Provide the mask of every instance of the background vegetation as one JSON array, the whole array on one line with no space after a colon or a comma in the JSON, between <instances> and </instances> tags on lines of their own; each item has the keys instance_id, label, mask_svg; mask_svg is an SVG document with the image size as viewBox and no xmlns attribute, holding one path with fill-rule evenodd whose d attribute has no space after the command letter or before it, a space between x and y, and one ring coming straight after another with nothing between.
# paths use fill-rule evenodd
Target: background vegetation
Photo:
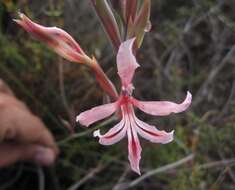
<instances>
[{"instance_id":1,"label":"background vegetation","mask_svg":"<svg viewBox=\"0 0 235 190\"><path fill-rule=\"evenodd\" d=\"M54 135L62 152L55 166L48 168L43 168L29 164L17 164L9 168L0 170L0 189L15 189L19 190L38 189L61 190L67 189L98 190L112 189L117 190L129 189L144 190L199 190L235 190L235 139L235 4L233 0L152 0L152 29L146 36L142 47L138 54L138 59L141 66L136 75L134 81L136 87L135 96L144 100L152 100L167 99L181 101L189 88L193 95L193 104L188 112L181 114L155 118L138 113L139 117L167 130L175 129L175 141L166 145L153 144L142 140L143 152L141 166L144 175L140 178L130 170L127 155L127 146L125 140L111 147L101 146L92 136L93 128L87 130L75 124L74 119L76 114L101 103L104 95L87 68L77 64L69 63L60 58L42 44L34 40L12 21L19 9L39 23L49 26L58 26L63 28L75 37L86 51L90 54L95 54L106 72L115 84L119 87L115 61L112 50L89 1L85 0L43 0L39 1L27 0L0 0L0 75L11 87L19 98L26 102L33 112L42 118ZM113 125L113 120L99 125L106 129ZM69 125L75 128L76 133L72 136L67 129Z\"/></svg>"}]
</instances>

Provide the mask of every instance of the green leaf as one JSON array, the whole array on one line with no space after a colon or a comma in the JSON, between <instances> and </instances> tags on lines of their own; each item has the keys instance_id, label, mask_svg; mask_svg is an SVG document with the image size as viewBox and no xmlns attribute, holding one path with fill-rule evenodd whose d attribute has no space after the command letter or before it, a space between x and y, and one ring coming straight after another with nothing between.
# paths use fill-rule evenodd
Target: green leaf
<instances>
[{"instance_id":1,"label":"green leaf","mask_svg":"<svg viewBox=\"0 0 235 190\"><path fill-rule=\"evenodd\" d=\"M151 27L150 17L151 5L151 0L144 0L144 1L137 17L135 21L134 28L134 30L136 38L136 42L138 49L141 46L145 33L149 31Z\"/></svg>"}]
</instances>

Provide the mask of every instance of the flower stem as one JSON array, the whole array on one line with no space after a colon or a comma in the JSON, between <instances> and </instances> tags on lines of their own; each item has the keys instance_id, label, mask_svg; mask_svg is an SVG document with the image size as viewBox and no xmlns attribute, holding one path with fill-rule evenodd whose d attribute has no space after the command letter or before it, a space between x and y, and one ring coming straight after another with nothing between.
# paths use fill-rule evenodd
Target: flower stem
<instances>
[{"instance_id":1,"label":"flower stem","mask_svg":"<svg viewBox=\"0 0 235 190\"><path fill-rule=\"evenodd\" d=\"M112 101L116 101L118 98L118 94L115 87L111 81L109 79L94 57L91 59L88 57L86 62L88 66L92 69L95 74L96 79L101 87L110 97Z\"/></svg>"}]
</instances>

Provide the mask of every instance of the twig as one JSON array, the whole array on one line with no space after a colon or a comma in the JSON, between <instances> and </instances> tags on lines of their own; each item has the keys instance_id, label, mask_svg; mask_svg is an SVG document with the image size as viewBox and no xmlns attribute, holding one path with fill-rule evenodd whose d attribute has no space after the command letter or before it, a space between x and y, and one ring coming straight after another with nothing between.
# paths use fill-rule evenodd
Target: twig
<instances>
[{"instance_id":1,"label":"twig","mask_svg":"<svg viewBox=\"0 0 235 190\"><path fill-rule=\"evenodd\" d=\"M207 95L207 89L210 83L214 81L214 80L218 74L224 67L227 63L234 55L235 49L235 44L223 59L219 65L212 70L209 74L207 79L199 89L195 96L193 103L194 108L198 103L200 103L205 95Z\"/></svg>"},{"instance_id":2,"label":"twig","mask_svg":"<svg viewBox=\"0 0 235 190\"><path fill-rule=\"evenodd\" d=\"M187 156L186 157L175 162L158 168L150 171L143 175L139 177L133 181L127 184L125 184L125 188L121 190L125 190L133 187L137 185L144 180L154 175L161 173L177 168L177 167L186 163L193 160L195 156L194 154L191 154Z\"/></svg>"},{"instance_id":3,"label":"twig","mask_svg":"<svg viewBox=\"0 0 235 190\"><path fill-rule=\"evenodd\" d=\"M120 177L118 181L114 187L113 186L112 190L120 190L124 187L121 186L125 183L123 183L127 175L130 170L129 166L126 166L126 168L123 173Z\"/></svg>"},{"instance_id":4,"label":"twig","mask_svg":"<svg viewBox=\"0 0 235 190\"><path fill-rule=\"evenodd\" d=\"M166 165L156 169L150 171L140 177L129 183L123 183L122 189L118 189L121 190L126 190L131 188L137 185L141 182L150 177L157 174L169 171L178 167L188 162L193 160L195 156L194 154L191 154L186 157L173 163ZM231 159L228 159L211 162L197 166L196 169L200 170L214 168L220 167L231 166L235 165L235 158Z\"/></svg>"},{"instance_id":5,"label":"twig","mask_svg":"<svg viewBox=\"0 0 235 190\"><path fill-rule=\"evenodd\" d=\"M234 184L235 182L235 177L234 173L231 168L232 167L227 167L228 169L228 173L230 177L233 182Z\"/></svg>"},{"instance_id":6,"label":"twig","mask_svg":"<svg viewBox=\"0 0 235 190\"><path fill-rule=\"evenodd\" d=\"M7 182L1 185L0 188L1 190L5 190L9 189L13 184L14 186L14 184L20 177L23 171L23 164L21 164L17 172L16 171L16 175Z\"/></svg>"},{"instance_id":7,"label":"twig","mask_svg":"<svg viewBox=\"0 0 235 190\"><path fill-rule=\"evenodd\" d=\"M231 168L232 167L227 165L226 167L228 174L233 182L235 183L235 176ZM219 153L220 157L223 159L225 159L225 157L223 153L221 153L223 152Z\"/></svg>"},{"instance_id":8,"label":"twig","mask_svg":"<svg viewBox=\"0 0 235 190\"><path fill-rule=\"evenodd\" d=\"M95 127L84 132L73 134L66 138L56 143L58 143L58 145L62 145L70 141L81 137L87 135L96 129L97 129L111 123L112 122L116 119L115 116L111 117L110 119L106 120L100 124Z\"/></svg>"},{"instance_id":9,"label":"twig","mask_svg":"<svg viewBox=\"0 0 235 190\"><path fill-rule=\"evenodd\" d=\"M51 166L47 168L46 167L46 172L49 176L50 180L50 184L53 188L53 190L58 190L62 189L59 187L61 187L59 182L58 177L55 170L56 170L55 167L56 166Z\"/></svg>"},{"instance_id":10,"label":"twig","mask_svg":"<svg viewBox=\"0 0 235 190\"><path fill-rule=\"evenodd\" d=\"M71 187L68 188L68 190L78 190L79 187L85 183L90 179L94 177L95 174L101 171L104 167L103 165L99 164L97 167L92 170L85 176L79 181L71 186Z\"/></svg>"},{"instance_id":11,"label":"twig","mask_svg":"<svg viewBox=\"0 0 235 190\"><path fill-rule=\"evenodd\" d=\"M202 21L208 17L219 12L221 6L222 5L218 4L209 9L206 13L198 17L199 16L191 16L188 20L184 27L182 32L178 36L176 41L166 49L160 59L161 63L162 62L168 58L166 57L169 57L165 67L164 68L163 73L168 80L172 81L171 77L169 73L170 66L174 63L175 63L175 59L176 59L180 51L179 46L182 45L184 37L185 34L189 33L191 29L192 29L196 26ZM189 53L191 52L186 51L187 54L191 60L190 62L192 62L192 59L190 54ZM183 47L184 50L188 49L184 47Z\"/></svg>"},{"instance_id":12,"label":"twig","mask_svg":"<svg viewBox=\"0 0 235 190\"><path fill-rule=\"evenodd\" d=\"M197 169L208 169L218 167L231 166L235 165L235 158L231 159L227 159L218 161L211 162L197 166Z\"/></svg>"},{"instance_id":13,"label":"twig","mask_svg":"<svg viewBox=\"0 0 235 190\"><path fill-rule=\"evenodd\" d=\"M148 50L149 56L152 61L156 66L158 71L159 71L157 76L158 77L157 84L158 82L158 87L160 95L161 97L161 92L163 91L162 88L163 81L162 77L162 73L160 71L162 71L162 64L159 58L158 57L157 52L155 50L153 43L153 39L149 38L145 38L147 39L147 41L149 48Z\"/></svg>"},{"instance_id":14,"label":"twig","mask_svg":"<svg viewBox=\"0 0 235 190\"><path fill-rule=\"evenodd\" d=\"M74 133L74 128L76 124L75 117L75 113L70 107L66 97L64 83L63 65L62 59L63 58L59 58L58 68L59 72L58 70L59 80L60 93L62 101L62 102L66 111L70 121L70 124L66 124L65 127L67 127L71 133Z\"/></svg>"},{"instance_id":15,"label":"twig","mask_svg":"<svg viewBox=\"0 0 235 190\"><path fill-rule=\"evenodd\" d=\"M39 166L37 167L38 179L38 190L44 190L45 188L45 178L43 170L41 166Z\"/></svg>"},{"instance_id":16,"label":"twig","mask_svg":"<svg viewBox=\"0 0 235 190\"><path fill-rule=\"evenodd\" d=\"M226 172L227 174L228 168L225 168L219 175L215 182L213 183L209 189L210 190L214 190L215 189L217 185L222 184L220 183L224 180L225 176Z\"/></svg>"},{"instance_id":17,"label":"twig","mask_svg":"<svg viewBox=\"0 0 235 190\"><path fill-rule=\"evenodd\" d=\"M234 79L232 86L230 93L230 94L227 101L222 109L222 110L216 120L217 121L221 119L222 117L223 116L228 112L231 101L232 101L235 94L235 81Z\"/></svg>"}]
</instances>

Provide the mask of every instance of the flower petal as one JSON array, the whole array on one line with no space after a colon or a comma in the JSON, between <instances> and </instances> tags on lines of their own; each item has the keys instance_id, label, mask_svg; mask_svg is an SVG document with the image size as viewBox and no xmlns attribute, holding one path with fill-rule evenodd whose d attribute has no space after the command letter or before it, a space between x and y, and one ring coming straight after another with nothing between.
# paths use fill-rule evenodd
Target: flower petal
<instances>
[{"instance_id":1,"label":"flower petal","mask_svg":"<svg viewBox=\"0 0 235 190\"><path fill-rule=\"evenodd\" d=\"M19 13L20 20L13 20L17 23L28 32L30 33L36 38L45 43L56 52L63 57L69 60L69 61L78 62L82 62L82 60L85 54L79 45L68 33L61 29L56 27L45 27L34 22L28 18L28 17L21 13Z\"/></svg>"},{"instance_id":2,"label":"flower petal","mask_svg":"<svg viewBox=\"0 0 235 190\"><path fill-rule=\"evenodd\" d=\"M172 113L179 113L184 111L190 106L192 98L192 96L190 92L187 92L187 96L184 101L180 104L175 103L167 101L140 101L133 98L131 100L133 104L134 105L144 112L145 112L151 115L159 116L163 116L168 115Z\"/></svg>"},{"instance_id":3,"label":"flower petal","mask_svg":"<svg viewBox=\"0 0 235 190\"><path fill-rule=\"evenodd\" d=\"M135 40L135 38L133 38L124 42L120 45L119 50L117 56L117 65L118 73L122 81L122 85L126 87L130 85L128 84L131 84L134 73L137 67L138 69L139 65L137 62L135 57L132 52L132 48Z\"/></svg>"},{"instance_id":4,"label":"flower petal","mask_svg":"<svg viewBox=\"0 0 235 190\"><path fill-rule=\"evenodd\" d=\"M125 137L127 128L125 125L125 118L123 118L120 122L109 130L106 134L102 135L100 134L100 130L98 130L94 131L93 136L95 137L99 137L99 143L103 145L110 145L114 144L118 142Z\"/></svg>"},{"instance_id":5,"label":"flower petal","mask_svg":"<svg viewBox=\"0 0 235 190\"><path fill-rule=\"evenodd\" d=\"M106 104L99 106L95 107L91 109L81 113L77 116L76 121L81 123L82 125L87 126L87 127L93 123L103 119L113 114L117 109L119 105L119 102L116 102L112 103Z\"/></svg>"},{"instance_id":6,"label":"flower petal","mask_svg":"<svg viewBox=\"0 0 235 190\"><path fill-rule=\"evenodd\" d=\"M169 133L163 130L159 130L155 128L155 126L150 125L140 120L135 116L134 117L134 121L136 124L136 129L139 134L144 138L154 143L160 143L165 144L170 142L174 139L173 138L174 131L169 132Z\"/></svg>"},{"instance_id":7,"label":"flower petal","mask_svg":"<svg viewBox=\"0 0 235 190\"><path fill-rule=\"evenodd\" d=\"M127 129L128 139L128 148L129 156L128 156L131 166L132 170L141 175L140 173L139 164L141 157L141 153L142 149L140 145L140 144L135 127L133 125L129 120L127 124L128 125L129 125Z\"/></svg>"}]
</instances>

